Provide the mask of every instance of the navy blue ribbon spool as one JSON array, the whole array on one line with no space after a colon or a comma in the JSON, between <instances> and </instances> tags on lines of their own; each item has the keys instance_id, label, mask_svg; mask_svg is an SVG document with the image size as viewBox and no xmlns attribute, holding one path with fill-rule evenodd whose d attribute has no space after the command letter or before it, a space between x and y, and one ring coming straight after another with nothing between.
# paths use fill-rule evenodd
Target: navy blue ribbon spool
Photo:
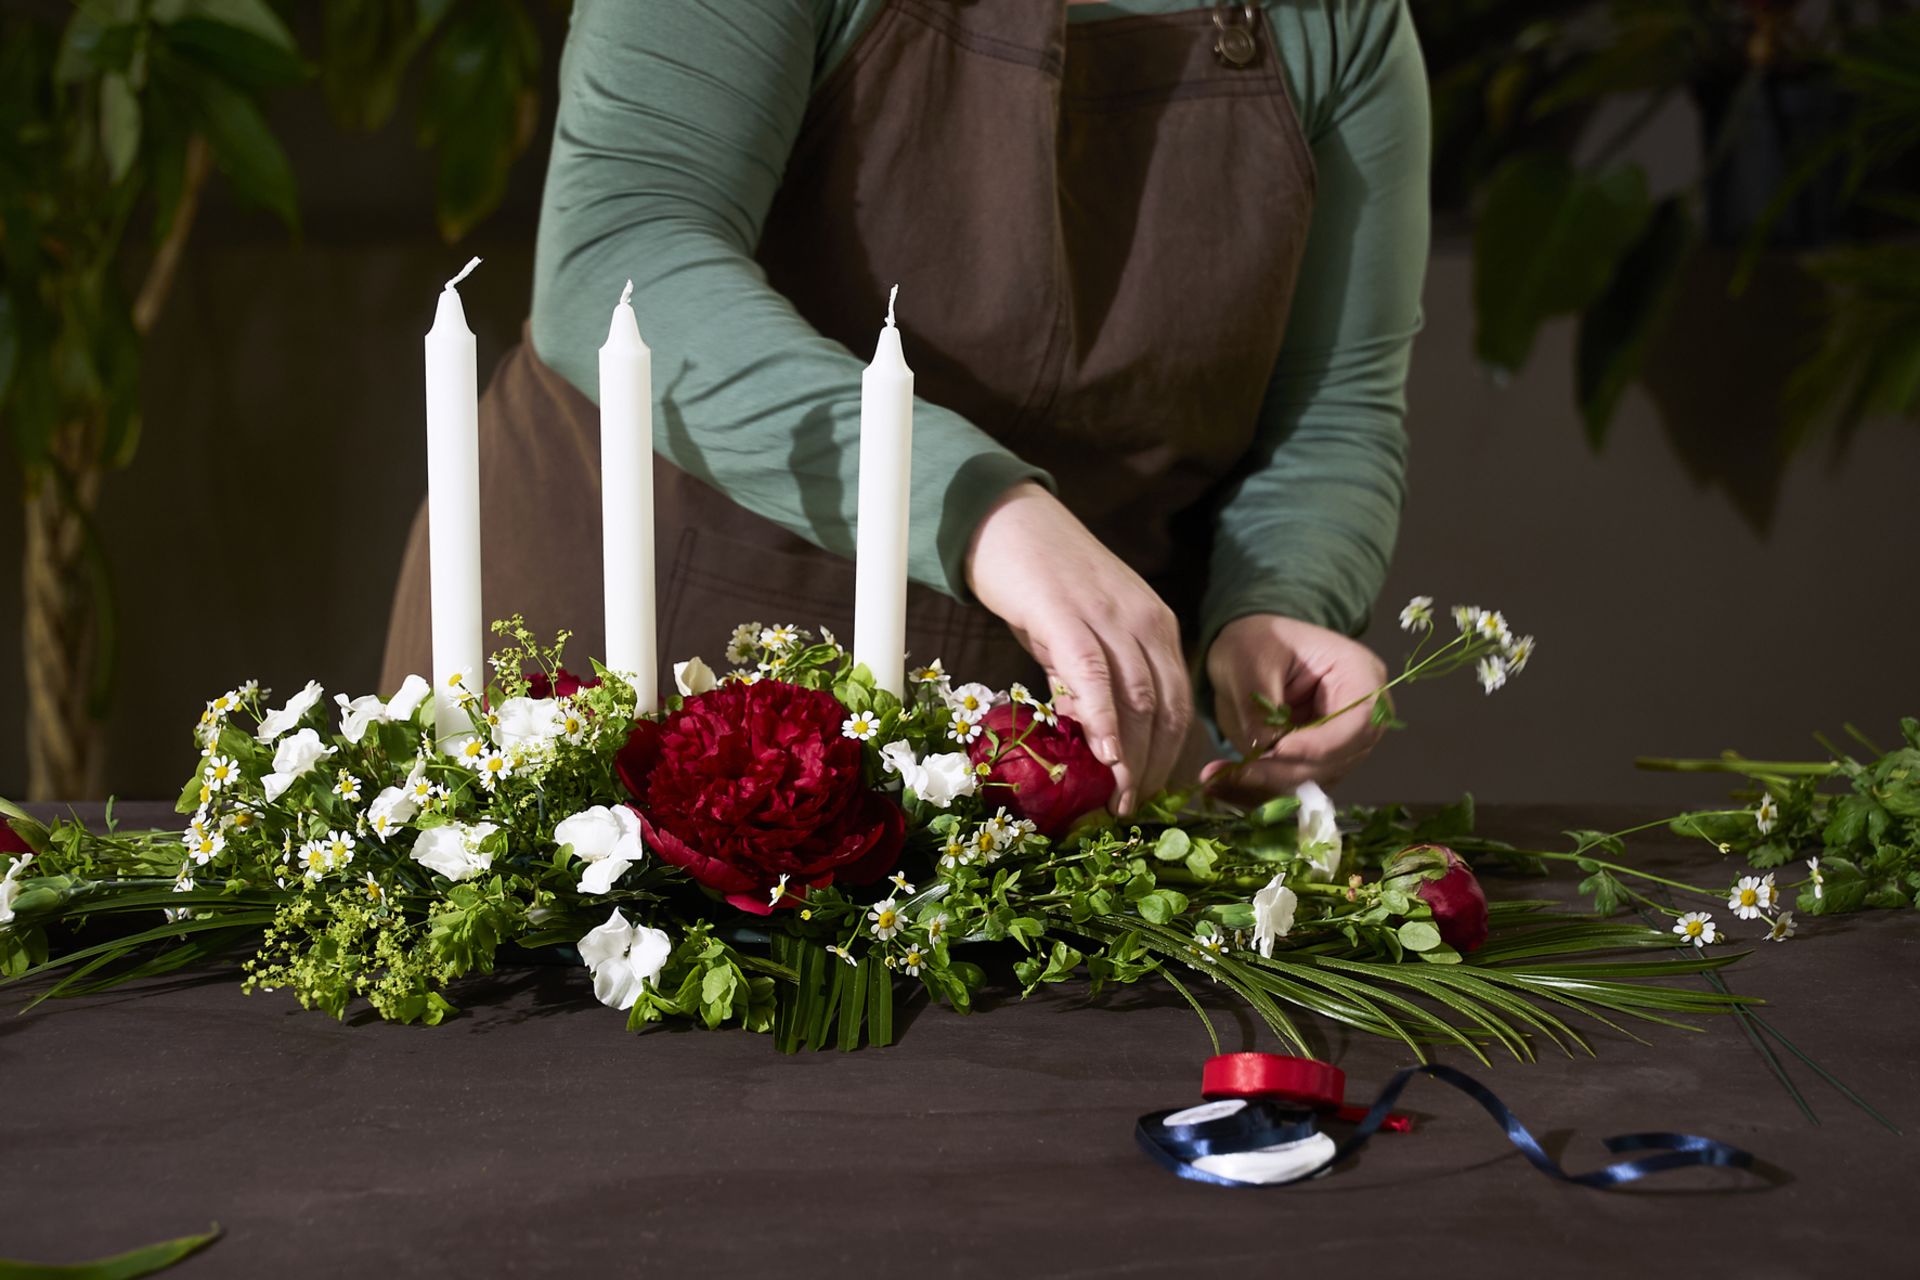
<instances>
[{"instance_id":1,"label":"navy blue ribbon spool","mask_svg":"<svg viewBox=\"0 0 1920 1280\"><path fill-rule=\"evenodd\" d=\"M1385 1086L1354 1131L1324 1162L1291 1178L1269 1182L1244 1181L1197 1169L1192 1162L1207 1155L1245 1152L1305 1138L1317 1132L1316 1114L1256 1100L1229 1117L1192 1124L1167 1125L1166 1120L1182 1109L1163 1110L1139 1118L1135 1139L1150 1157L1176 1175L1193 1181L1228 1187L1292 1186L1329 1170L1359 1150L1378 1131L1402 1091L1415 1075L1426 1075L1450 1085L1474 1099L1503 1128L1509 1141L1543 1174L1570 1184L1601 1189L1616 1187L1656 1173L1685 1167L1752 1167L1753 1155L1723 1142L1694 1135L1666 1132L1621 1135L1602 1140L1609 1153L1648 1151L1658 1153L1618 1162L1584 1174L1568 1174L1546 1151L1495 1093L1465 1073L1444 1065L1430 1064L1402 1069Z\"/></svg>"}]
</instances>

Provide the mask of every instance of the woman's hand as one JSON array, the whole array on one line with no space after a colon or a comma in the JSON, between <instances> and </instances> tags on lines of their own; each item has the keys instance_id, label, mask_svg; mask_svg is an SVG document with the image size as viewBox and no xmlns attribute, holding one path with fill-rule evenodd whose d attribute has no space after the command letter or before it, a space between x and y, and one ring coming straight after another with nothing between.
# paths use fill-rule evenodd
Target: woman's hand
<instances>
[{"instance_id":1,"label":"woman's hand","mask_svg":"<svg viewBox=\"0 0 1920 1280\"><path fill-rule=\"evenodd\" d=\"M1031 481L1012 486L979 524L968 554L968 584L983 605L1006 622L1025 649L1047 671L1059 709L1080 721L1096 754L1116 771L1117 786L1109 808L1121 815L1165 785L1185 746L1193 719L1192 695L1173 613L1136 572L1111 553L1047 490Z\"/></svg>"},{"instance_id":2,"label":"woman's hand","mask_svg":"<svg viewBox=\"0 0 1920 1280\"><path fill-rule=\"evenodd\" d=\"M1218 789L1234 798L1263 798L1291 792L1304 779L1331 785L1345 776L1368 755L1385 731L1372 723L1369 701L1320 726L1300 729L1280 737L1255 699L1257 694L1289 709L1291 723L1305 725L1367 696L1386 682L1386 666L1369 648L1335 631L1278 615L1262 614L1239 618L1221 630L1207 654L1208 673L1215 692L1216 719L1228 740L1254 758L1239 767L1221 761L1208 765L1201 776L1208 783L1230 768Z\"/></svg>"}]
</instances>

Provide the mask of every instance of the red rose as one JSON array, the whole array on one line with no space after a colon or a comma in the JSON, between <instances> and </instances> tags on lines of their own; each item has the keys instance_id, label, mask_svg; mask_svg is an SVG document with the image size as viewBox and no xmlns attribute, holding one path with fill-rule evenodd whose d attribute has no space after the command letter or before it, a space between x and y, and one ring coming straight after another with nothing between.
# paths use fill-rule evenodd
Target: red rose
<instances>
[{"instance_id":1,"label":"red rose","mask_svg":"<svg viewBox=\"0 0 1920 1280\"><path fill-rule=\"evenodd\" d=\"M865 786L863 746L841 732L848 710L830 694L768 679L751 684L732 682L687 700L661 721L639 720L616 761L617 773L632 795L649 849L745 911L770 915L769 892L784 873L790 878L789 906L807 890L834 882L871 883L893 869L904 841L905 815L895 802Z\"/></svg>"},{"instance_id":2,"label":"red rose","mask_svg":"<svg viewBox=\"0 0 1920 1280\"><path fill-rule=\"evenodd\" d=\"M529 687L528 696L535 700L543 700L555 697L571 697L581 689L598 686L601 682L598 677L582 678L560 669L552 679L543 671L536 671L527 676Z\"/></svg>"},{"instance_id":3,"label":"red rose","mask_svg":"<svg viewBox=\"0 0 1920 1280\"><path fill-rule=\"evenodd\" d=\"M1385 869L1387 877L1410 876L1409 887L1428 904L1443 942L1461 952L1473 951L1483 944L1488 934L1488 906L1485 894L1465 860L1447 846L1421 844L1399 852ZM1436 879L1426 879L1422 872L1444 868L1444 874Z\"/></svg>"},{"instance_id":4,"label":"red rose","mask_svg":"<svg viewBox=\"0 0 1920 1280\"><path fill-rule=\"evenodd\" d=\"M971 760L990 764L989 784L1003 784L1004 804L1013 815L1032 821L1040 833L1056 840L1080 817L1104 806L1115 790L1116 780L1111 768L1094 754L1076 720L1060 715L1056 724L1036 723L1033 708L1021 703L1005 703L990 710L982 722L985 732L969 746Z\"/></svg>"}]
</instances>

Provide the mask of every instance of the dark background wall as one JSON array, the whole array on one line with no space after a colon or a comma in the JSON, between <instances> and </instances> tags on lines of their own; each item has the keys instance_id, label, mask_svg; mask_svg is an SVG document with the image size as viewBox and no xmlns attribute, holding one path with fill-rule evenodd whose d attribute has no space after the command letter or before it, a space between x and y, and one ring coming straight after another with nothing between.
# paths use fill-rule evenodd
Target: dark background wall
<instances>
[{"instance_id":1,"label":"dark background wall","mask_svg":"<svg viewBox=\"0 0 1920 1280\"><path fill-rule=\"evenodd\" d=\"M1656 389L1630 393L1603 455L1586 449L1572 403L1571 325L1550 327L1523 376L1497 387L1471 359L1471 257L1460 220L1438 220L1409 397L1413 484L1396 561L1368 639L1395 665L1403 648L1392 618L1409 594L1497 607L1541 642L1532 667L1490 698L1469 682L1413 688L1398 703L1409 722L1345 788L1343 798L1433 800L1471 790L1485 800L1645 800L1678 805L1717 797L1715 782L1636 773L1635 754L1711 754L1728 745L1765 757L1815 752L1810 733L1851 720L1884 739L1901 713L1920 713L1920 680L1911 659L1920 611L1912 585L1919 530L1920 431L1905 423L1870 423L1837 463L1815 451L1788 468L1763 536L1736 509L1767 500L1765 415L1809 297L1784 259L1771 264L1753 298L1726 303L1715 260L1704 262L1657 357ZM430 170L399 126L371 139L340 136L307 94L280 113L302 186L304 235L294 244L266 218L213 199L147 358L147 433L135 464L106 485L103 526L121 591L123 649L107 776L123 798L171 796L194 759L187 732L204 699L250 676L284 691L313 676L333 691L368 692L376 675L400 546L425 484L419 349L438 285L472 252L487 262L462 288L484 372L516 337L528 301L541 154L522 162L508 204L468 244L447 248L432 236ZM1655 122L1645 156L1659 181L1679 181L1696 162L1695 121L1682 106ZM0 695L0 795L24 786L21 699ZM17 601L20 529L12 513L0 522L0 601ZM19 671L19 628L0 628L0 670ZM0 492L19 492L10 456L0 451Z\"/></svg>"}]
</instances>

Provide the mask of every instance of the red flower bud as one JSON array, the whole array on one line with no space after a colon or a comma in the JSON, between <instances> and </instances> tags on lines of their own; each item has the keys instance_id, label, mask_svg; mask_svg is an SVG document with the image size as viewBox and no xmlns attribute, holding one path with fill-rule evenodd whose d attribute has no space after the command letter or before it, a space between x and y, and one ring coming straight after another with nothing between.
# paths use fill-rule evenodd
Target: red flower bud
<instances>
[{"instance_id":1,"label":"red flower bud","mask_svg":"<svg viewBox=\"0 0 1920 1280\"><path fill-rule=\"evenodd\" d=\"M1443 942L1464 954L1482 946L1488 933L1488 906L1485 894L1467 863L1454 850L1442 845L1419 845L1400 851L1387 866L1385 876L1408 876L1409 886L1430 908ZM1421 872L1444 868L1444 875L1428 880Z\"/></svg>"},{"instance_id":2,"label":"red flower bud","mask_svg":"<svg viewBox=\"0 0 1920 1280\"><path fill-rule=\"evenodd\" d=\"M545 671L538 671L528 674L529 690L527 696L535 700L543 700L555 697L571 697L581 689L598 686L601 682L598 677L582 678L561 669L551 679Z\"/></svg>"},{"instance_id":3,"label":"red flower bud","mask_svg":"<svg viewBox=\"0 0 1920 1280\"><path fill-rule=\"evenodd\" d=\"M1007 703L991 709L982 722L985 732L968 747L971 760L991 765L981 799L1004 804L1012 815L1032 821L1040 834L1058 839L1077 819L1106 805L1117 783L1112 769L1095 755L1078 722L1062 715L1055 724L1037 723L1033 709L1024 703Z\"/></svg>"}]
</instances>

